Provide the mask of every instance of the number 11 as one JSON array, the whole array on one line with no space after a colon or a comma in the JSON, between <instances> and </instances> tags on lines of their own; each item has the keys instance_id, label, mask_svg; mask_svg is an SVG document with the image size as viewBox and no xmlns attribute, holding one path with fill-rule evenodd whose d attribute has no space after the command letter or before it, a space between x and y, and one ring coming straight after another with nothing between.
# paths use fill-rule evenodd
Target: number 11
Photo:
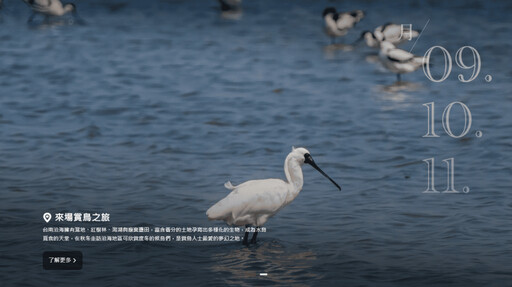
<instances>
[{"instance_id":1,"label":"number 11","mask_svg":"<svg viewBox=\"0 0 512 287\"><path fill-rule=\"evenodd\" d=\"M434 174L435 168L435 158L429 158L422 160L427 163L427 171L428 169L427 178L427 188L423 193L440 193L435 188L435 178ZM447 166L447 189L442 193L459 193L459 191L455 190L454 183L454 158L443 159Z\"/></svg>"}]
</instances>

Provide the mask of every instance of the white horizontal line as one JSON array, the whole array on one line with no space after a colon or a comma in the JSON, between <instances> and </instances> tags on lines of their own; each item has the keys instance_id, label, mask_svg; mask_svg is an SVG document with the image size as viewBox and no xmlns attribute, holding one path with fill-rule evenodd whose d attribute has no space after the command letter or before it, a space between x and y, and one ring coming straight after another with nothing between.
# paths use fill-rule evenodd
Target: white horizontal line
<instances>
[{"instance_id":1,"label":"white horizontal line","mask_svg":"<svg viewBox=\"0 0 512 287\"><path fill-rule=\"evenodd\" d=\"M269 274L265 273L260 273L260 276L267 276Z\"/></svg>"}]
</instances>

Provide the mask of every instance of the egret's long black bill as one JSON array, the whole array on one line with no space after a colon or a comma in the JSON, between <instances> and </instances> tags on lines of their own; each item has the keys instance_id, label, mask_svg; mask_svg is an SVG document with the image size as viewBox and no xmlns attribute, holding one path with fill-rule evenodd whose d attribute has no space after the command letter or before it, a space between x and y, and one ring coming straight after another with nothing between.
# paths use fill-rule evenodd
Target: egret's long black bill
<instances>
[{"instance_id":1,"label":"egret's long black bill","mask_svg":"<svg viewBox=\"0 0 512 287\"><path fill-rule=\"evenodd\" d=\"M331 178L322 170L318 167L312 158L308 153L305 157L305 163L307 163L309 164L323 175L328 179L340 190L341 190L341 187Z\"/></svg>"}]
</instances>

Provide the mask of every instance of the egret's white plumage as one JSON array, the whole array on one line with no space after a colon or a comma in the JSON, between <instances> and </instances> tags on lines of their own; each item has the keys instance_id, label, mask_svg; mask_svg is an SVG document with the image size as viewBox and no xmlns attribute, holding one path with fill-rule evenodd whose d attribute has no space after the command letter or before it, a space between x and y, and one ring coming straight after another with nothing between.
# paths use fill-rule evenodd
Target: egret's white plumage
<instances>
[{"instance_id":1,"label":"egret's white plumage","mask_svg":"<svg viewBox=\"0 0 512 287\"><path fill-rule=\"evenodd\" d=\"M218 202L207 210L206 214L210 220L222 220L230 225L245 226L250 225L257 226L261 226L266 223L269 218L273 216L280 210L295 199L303 187L303 180L302 165L306 163L310 164L335 184L338 188L340 187L317 166L310 155L308 150L304 148L295 148L288 155L285 160L284 169L286 177L286 181L278 179L251 180L236 186L232 185L229 181L225 183L225 187L232 191L226 197Z\"/></svg>"},{"instance_id":2,"label":"egret's white plumage","mask_svg":"<svg viewBox=\"0 0 512 287\"><path fill-rule=\"evenodd\" d=\"M327 34L334 40L335 37L345 36L351 28L352 29L364 16L364 12L361 10L356 10L349 12L344 12L338 13L335 8L329 7L323 10L323 16L325 24L325 30Z\"/></svg>"},{"instance_id":3,"label":"egret's white plumage","mask_svg":"<svg viewBox=\"0 0 512 287\"><path fill-rule=\"evenodd\" d=\"M207 210L207 217L212 220L223 220L230 225L234 225L243 226L247 225L262 226L272 216L294 199L298 193L291 189L286 182L280 179L267 179L263 180L253 180L245 182L237 186L232 186L229 181L224 186L233 191L230 194Z\"/></svg>"},{"instance_id":4,"label":"egret's white plumage","mask_svg":"<svg viewBox=\"0 0 512 287\"><path fill-rule=\"evenodd\" d=\"M38 13L42 14L46 16L62 16L70 12L76 11L76 6L71 3L64 4L59 0L22 0L30 6L34 13Z\"/></svg>"},{"instance_id":5,"label":"egret's white plumage","mask_svg":"<svg viewBox=\"0 0 512 287\"><path fill-rule=\"evenodd\" d=\"M411 53L401 49L396 48L391 42L383 41L380 45L380 49L379 56L385 67L391 71L397 74L398 81L400 78L400 74L413 72L419 68L423 65L424 61L423 57L417 56Z\"/></svg>"}]
</instances>

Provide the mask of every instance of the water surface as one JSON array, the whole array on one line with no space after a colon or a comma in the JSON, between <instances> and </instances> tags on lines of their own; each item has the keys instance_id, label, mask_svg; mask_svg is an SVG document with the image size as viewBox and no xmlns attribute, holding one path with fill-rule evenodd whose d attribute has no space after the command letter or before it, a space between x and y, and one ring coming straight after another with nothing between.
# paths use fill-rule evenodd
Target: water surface
<instances>
[{"instance_id":1,"label":"water surface","mask_svg":"<svg viewBox=\"0 0 512 287\"><path fill-rule=\"evenodd\" d=\"M237 21L221 19L214 1L76 1L84 25L70 25L69 21L26 25L31 11L19 1L7 1L0 13L0 222L1 282L7 286L89 285L91 281L100 286L184 285L217 286L231 285L434 286L503 286L512 281L511 176L512 135L510 65L512 5L505 1L362 1L244 1L242 17ZM113 226L224 226L207 220L205 210L228 193L222 184L229 179L235 184L251 179L275 177L284 178L283 163L292 146L307 146L319 165L342 186L342 193L309 166L304 167L305 185L299 197L266 224L268 232L259 236L259 244L246 248L239 244L117 243L42 243L43 212L82 211L110 212ZM442 45L454 56L457 49L466 44L477 48L483 61L480 77L468 84L459 83L456 75L464 71L454 66L451 76L441 84L428 81L421 70L404 76L405 85L394 85L395 77L373 62L376 52L368 48L329 46L330 41L322 32L321 10L330 4L342 9L364 9L368 15L342 42L348 45L363 31L391 21L421 28L431 19L412 52L420 55L433 45ZM468 136L454 140L442 132L441 117L443 107L458 100L470 107L474 123ZM45 250L82 250L85 259L83 271L43 271L40 255ZM423 159L435 157L437 189L444 190L446 178L443 159L455 157L455 188L470 187L469 194L424 194L428 174ZM422 138L427 126L425 102L436 102L436 129L441 138ZM462 123L460 110L454 109L452 126L459 133ZM489 73L494 79L488 84L483 77ZM478 129L484 133L480 139L473 135Z\"/></svg>"}]
</instances>

